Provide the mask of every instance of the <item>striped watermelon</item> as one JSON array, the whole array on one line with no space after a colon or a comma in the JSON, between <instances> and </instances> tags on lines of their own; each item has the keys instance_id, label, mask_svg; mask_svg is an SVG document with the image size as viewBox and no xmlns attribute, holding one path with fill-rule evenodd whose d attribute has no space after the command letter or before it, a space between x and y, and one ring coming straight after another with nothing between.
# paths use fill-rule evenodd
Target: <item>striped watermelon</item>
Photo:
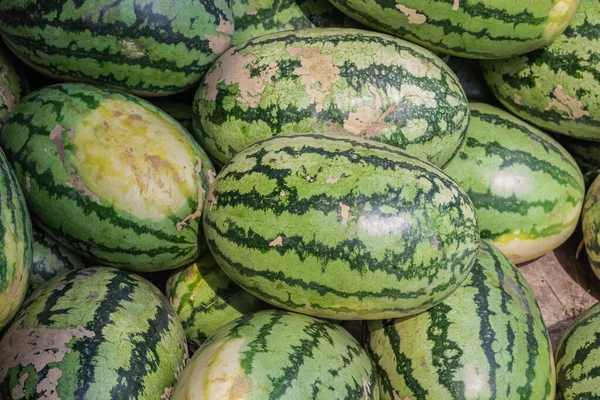
<instances>
[{"instance_id":1,"label":"striped watermelon","mask_svg":"<svg viewBox=\"0 0 600 400\"><path fill-rule=\"evenodd\" d=\"M239 151L254 142L282 133L318 132L341 133L381 141L404 149L439 166L445 165L456 155L464 142L469 115L468 105L464 92L452 71L435 55L411 43L386 35L362 30L323 28L266 35L232 48L219 58L207 73L198 89L194 103L194 129L197 137L208 153L220 163L225 163Z\"/></svg>"},{"instance_id":2,"label":"striped watermelon","mask_svg":"<svg viewBox=\"0 0 600 400\"><path fill-rule=\"evenodd\" d=\"M550 341L536 300L525 280L514 265L497 249L483 241L476 262L470 275L454 294L440 304L425 312L410 318L369 322L366 348L374 362L379 376L381 399L409 399L413 400L432 399L503 399L550 400L554 399L555 381Z\"/></svg>"},{"instance_id":3,"label":"striped watermelon","mask_svg":"<svg viewBox=\"0 0 600 400\"><path fill-rule=\"evenodd\" d=\"M175 120L149 103L126 93L85 84L67 83L48 87L32 93L16 106L2 132L1 142L14 168L36 222L49 235L65 246L98 263L139 271L153 271L175 268L190 263L206 250L199 220L206 191L215 174L213 167L202 149Z\"/></svg>"},{"instance_id":4,"label":"striped watermelon","mask_svg":"<svg viewBox=\"0 0 600 400\"><path fill-rule=\"evenodd\" d=\"M0 341L0 399L166 399L187 359L185 334L180 322L167 300L154 286L136 275L112 268L98 267L72 271L54 278L27 300L26 305Z\"/></svg>"},{"instance_id":5,"label":"striped watermelon","mask_svg":"<svg viewBox=\"0 0 600 400\"><path fill-rule=\"evenodd\" d=\"M52 1L20 0L3 0L0 5L0 32L6 44L21 60L42 73L61 80L83 81L105 85L143 95L164 95L185 90L198 81L212 62L229 47L233 31L233 16L229 0L186 1L136 0Z\"/></svg>"},{"instance_id":6,"label":"striped watermelon","mask_svg":"<svg viewBox=\"0 0 600 400\"><path fill-rule=\"evenodd\" d=\"M471 121L466 145L463 152L444 170L461 185L475 205L481 230L481 237L489 239L515 263L525 262L547 253L562 244L574 231L580 216L585 191L582 174L574 160L559 144L546 134L506 112L490 105L473 103L471 107Z\"/></svg>"},{"instance_id":7,"label":"striped watermelon","mask_svg":"<svg viewBox=\"0 0 600 400\"><path fill-rule=\"evenodd\" d=\"M245 41L271 33L317 27L348 27L359 28L360 24L344 15L326 0L232 0L233 8L235 29L231 44L236 45Z\"/></svg>"},{"instance_id":8,"label":"striped watermelon","mask_svg":"<svg viewBox=\"0 0 600 400\"><path fill-rule=\"evenodd\" d=\"M0 242L2 246L0 250L0 332L10 322L17 312L26 295L29 281L32 258L32 231L30 218L25 199L14 174L2 150L0 150Z\"/></svg>"},{"instance_id":9,"label":"striped watermelon","mask_svg":"<svg viewBox=\"0 0 600 400\"><path fill-rule=\"evenodd\" d=\"M305 314L334 319L376 319L414 314L431 307L452 293L465 278L473 264L479 245L479 231L472 203L457 184L436 167L391 146L375 142L336 135L298 134L276 136L245 148L224 167L207 197L204 215L204 229L210 250L226 273L244 289L273 305Z\"/></svg>"},{"instance_id":10,"label":"striped watermelon","mask_svg":"<svg viewBox=\"0 0 600 400\"><path fill-rule=\"evenodd\" d=\"M218 265L210 253L183 269L174 273L167 282L166 293L184 326L188 340L197 348L210 336L221 327L234 320L265 307L262 302L242 289L228 278Z\"/></svg>"},{"instance_id":11,"label":"striped watermelon","mask_svg":"<svg viewBox=\"0 0 600 400\"><path fill-rule=\"evenodd\" d=\"M592 270L600 280L600 174L593 182L589 188L585 197L585 201L582 214L582 227L586 251Z\"/></svg>"},{"instance_id":12,"label":"striped watermelon","mask_svg":"<svg viewBox=\"0 0 600 400\"><path fill-rule=\"evenodd\" d=\"M12 111L14 107L29 90L29 86L25 77L17 71L13 62L12 57L4 48L0 48L0 131L8 115Z\"/></svg>"},{"instance_id":13,"label":"striped watermelon","mask_svg":"<svg viewBox=\"0 0 600 400\"><path fill-rule=\"evenodd\" d=\"M550 46L519 57L485 62L483 64L486 79L493 92L508 109L525 120L545 129L571 136L587 139L600 140L600 73L597 68L600 57L600 2L596 0L581 0L575 16L567 29Z\"/></svg>"},{"instance_id":14,"label":"striped watermelon","mask_svg":"<svg viewBox=\"0 0 600 400\"><path fill-rule=\"evenodd\" d=\"M490 1L478 0L397 0L393 1L375 0L331 0L332 4L351 17L364 24L377 30L390 33L419 44L434 51L466 58L484 59L503 58L524 53L546 45L556 38L567 26L573 15L579 0L533 0L529 1L501 0Z\"/></svg>"},{"instance_id":15,"label":"striped watermelon","mask_svg":"<svg viewBox=\"0 0 600 400\"><path fill-rule=\"evenodd\" d=\"M267 310L248 315L234 321L218 330L195 354L181 375L170 400L256 399L309 399L320 400L343 399L379 399L376 374L369 357L354 338L338 324L280 310Z\"/></svg>"},{"instance_id":16,"label":"striped watermelon","mask_svg":"<svg viewBox=\"0 0 600 400\"><path fill-rule=\"evenodd\" d=\"M579 316L565 333L558 346L556 353L557 391L557 400L594 399L600 398L600 380L597 373L600 368L600 359L598 355L600 348L600 302Z\"/></svg>"},{"instance_id":17,"label":"striped watermelon","mask_svg":"<svg viewBox=\"0 0 600 400\"><path fill-rule=\"evenodd\" d=\"M34 226L32 247L33 249L33 257L28 294L30 294L49 280L54 277L67 271L84 268L86 266L86 262L80 255L58 243Z\"/></svg>"},{"instance_id":18,"label":"striped watermelon","mask_svg":"<svg viewBox=\"0 0 600 400\"><path fill-rule=\"evenodd\" d=\"M572 155L583 173L587 185L588 187L600 172L600 142L582 139L578 139L571 136L559 135L552 136Z\"/></svg>"}]
</instances>

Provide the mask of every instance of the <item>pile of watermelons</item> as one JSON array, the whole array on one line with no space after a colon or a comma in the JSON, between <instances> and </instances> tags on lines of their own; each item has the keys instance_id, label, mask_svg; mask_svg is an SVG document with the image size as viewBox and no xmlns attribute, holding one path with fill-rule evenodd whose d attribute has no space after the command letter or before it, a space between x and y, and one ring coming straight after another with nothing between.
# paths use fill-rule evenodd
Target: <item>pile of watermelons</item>
<instances>
[{"instance_id":1,"label":"pile of watermelons","mask_svg":"<svg viewBox=\"0 0 600 400\"><path fill-rule=\"evenodd\" d=\"M548 291L561 303L560 287L598 288L600 273L600 177L600 88L600 0L52 0L1 0L0 5L0 317L0 399L185 399L189 400L338 399L600 399L600 304L572 309L556 342L549 334ZM548 256L569 243L568 263L586 263L583 276L568 268L552 273ZM521 273L535 265L541 278L526 280Z\"/></svg>"}]
</instances>

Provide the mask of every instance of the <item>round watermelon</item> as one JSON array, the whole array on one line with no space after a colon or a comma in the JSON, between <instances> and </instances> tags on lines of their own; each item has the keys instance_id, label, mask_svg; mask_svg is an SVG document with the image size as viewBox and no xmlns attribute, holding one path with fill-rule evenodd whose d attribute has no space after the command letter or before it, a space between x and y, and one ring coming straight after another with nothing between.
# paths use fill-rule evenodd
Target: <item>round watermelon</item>
<instances>
[{"instance_id":1,"label":"round watermelon","mask_svg":"<svg viewBox=\"0 0 600 400\"><path fill-rule=\"evenodd\" d=\"M36 223L52 238L83 256L100 264L138 271L155 271L176 268L190 263L206 250L199 222L204 198L215 172L206 154L181 125L164 112L147 102L129 94L86 84L69 83L51 86L32 93L15 107L2 132L0 141L14 169Z\"/></svg>"}]
</instances>

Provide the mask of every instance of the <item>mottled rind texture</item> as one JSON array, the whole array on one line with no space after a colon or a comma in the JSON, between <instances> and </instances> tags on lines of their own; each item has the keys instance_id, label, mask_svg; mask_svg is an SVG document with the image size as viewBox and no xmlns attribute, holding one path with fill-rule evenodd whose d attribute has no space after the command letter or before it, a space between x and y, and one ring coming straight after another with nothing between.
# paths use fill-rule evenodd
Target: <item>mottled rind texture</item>
<instances>
[{"instance_id":1,"label":"mottled rind texture","mask_svg":"<svg viewBox=\"0 0 600 400\"><path fill-rule=\"evenodd\" d=\"M472 103L471 108L471 118L466 145L463 151L445 170L467 193L476 208L481 231L481 237L489 239L515 263L521 263L538 257L559 246L571 235L577 225L582 208L585 189L582 175L575 161L562 146L545 133L502 110L486 104Z\"/></svg>"},{"instance_id":2,"label":"mottled rind texture","mask_svg":"<svg viewBox=\"0 0 600 400\"><path fill-rule=\"evenodd\" d=\"M15 67L10 54L6 49L0 47L0 130L1 130L8 115L19 101L25 96L29 89L26 79ZM0 46L2 45L0 41Z\"/></svg>"},{"instance_id":3,"label":"mottled rind texture","mask_svg":"<svg viewBox=\"0 0 600 400\"><path fill-rule=\"evenodd\" d=\"M30 218L25 199L14 174L2 150L0 150L0 290L0 332L10 322L17 312L26 295L29 281L32 258L32 231Z\"/></svg>"},{"instance_id":4,"label":"mottled rind texture","mask_svg":"<svg viewBox=\"0 0 600 400\"><path fill-rule=\"evenodd\" d=\"M484 59L504 58L525 53L546 45L556 38L567 26L577 6L578 0L533 0L529 1L499 0L492 1L478 0L397 0L392 2L381 0L331 0L332 4L346 14L367 26L380 31L387 32L419 44L434 51L467 58Z\"/></svg>"},{"instance_id":5,"label":"mottled rind texture","mask_svg":"<svg viewBox=\"0 0 600 400\"><path fill-rule=\"evenodd\" d=\"M598 175L600 171L600 141L593 141L584 139L580 139L570 136L555 134L553 136L573 157L582 171L587 186L589 186Z\"/></svg>"},{"instance_id":6,"label":"mottled rind texture","mask_svg":"<svg viewBox=\"0 0 600 400\"><path fill-rule=\"evenodd\" d=\"M78 254L55 241L38 228L34 226L33 231L33 259L28 294L32 293L39 287L52 278L67 271L84 268L87 262Z\"/></svg>"},{"instance_id":7,"label":"mottled rind texture","mask_svg":"<svg viewBox=\"0 0 600 400\"><path fill-rule=\"evenodd\" d=\"M344 134L388 143L440 166L447 164L458 152L464 143L469 117L467 99L454 73L434 54L416 45L388 35L353 29L323 28L273 34L254 39L229 50L218 59L204 77L194 100L194 133L207 152L220 163L225 163L241 149L258 141L278 134L311 132Z\"/></svg>"},{"instance_id":8,"label":"mottled rind texture","mask_svg":"<svg viewBox=\"0 0 600 400\"><path fill-rule=\"evenodd\" d=\"M218 265L209 252L202 258L171 276L167 283L166 294L181 320L186 331L187 338L195 348L199 347L203 342L217 330L228 323L242 316L266 307L263 302L242 289L229 278Z\"/></svg>"},{"instance_id":9,"label":"mottled rind texture","mask_svg":"<svg viewBox=\"0 0 600 400\"><path fill-rule=\"evenodd\" d=\"M600 278L600 176L593 181L586 194L582 215L582 227L586 252L592 268L597 277Z\"/></svg>"},{"instance_id":10,"label":"mottled rind texture","mask_svg":"<svg viewBox=\"0 0 600 400\"><path fill-rule=\"evenodd\" d=\"M304 314L335 319L367 319L392 318L420 312L443 300L465 279L474 261L479 245L479 231L472 203L456 183L436 167L389 145L341 136L313 134L297 134L273 137L246 148L224 167L207 197L204 218L204 227L209 248L219 264L234 281L254 295L274 305Z\"/></svg>"},{"instance_id":11,"label":"mottled rind texture","mask_svg":"<svg viewBox=\"0 0 600 400\"><path fill-rule=\"evenodd\" d=\"M25 306L0 341L0 399L166 399L187 360L185 333L177 316L166 298L153 285L136 275L112 268L99 267L72 271L54 278L28 298Z\"/></svg>"},{"instance_id":12,"label":"mottled rind texture","mask_svg":"<svg viewBox=\"0 0 600 400\"><path fill-rule=\"evenodd\" d=\"M387 400L410 399L414 400L465 399L498 399L553 400L555 390L555 379L549 338L536 300L525 280L514 265L497 249L483 241L476 262L469 276L454 294L443 302L423 313L409 318L369 322L366 348L375 364L379 378L381 398Z\"/></svg>"},{"instance_id":13,"label":"mottled rind texture","mask_svg":"<svg viewBox=\"0 0 600 400\"><path fill-rule=\"evenodd\" d=\"M369 357L359 344L345 329L334 323L280 310L267 310L245 316L221 328L197 351L178 381L171 400L256 399L312 399L317 400L350 399L373 400L380 399L375 371Z\"/></svg>"},{"instance_id":14,"label":"mottled rind texture","mask_svg":"<svg viewBox=\"0 0 600 400\"><path fill-rule=\"evenodd\" d=\"M152 271L170 269L188 264L206 250L200 223L203 202L210 183L214 180L215 172L206 154L182 126L168 115L144 100L125 93L84 84L71 83L51 86L32 93L16 106L7 122L0 141L15 171L37 225L61 244L98 263L138 271Z\"/></svg>"},{"instance_id":15,"label":"mottled rind texture","mask_svg":"<svg viewBox=\"0 0 600 400\"><path fill-rule=\"evenodd\" d=\"M498 99L511 111L522 118L542 128L562 134L592 140L600 140L600 71L598 67L600 60L600 0L581 0L574 17L567 29L549 46L524 55L503 60L488 61L483 63L485 77L490 87Z\"/></svg>"},{"instance_id":16,"label":"mottled rind texture","mask_svg":"<svg viewBox=\"0 0 600 400\"><path fill-rule=\"evenodd\" d=\"M231 44L236 45L251 39L273 33L291 30L295 30L319 27L346 27L359 28L360 24L339 11L328 0L232 0L235 19L235 30Z\"/></svg>"},{"instance_id":17,"label":"mottled rind texture","mask_svg":"<svg viewBox=\"0 0 600 400\"><path fill-rule=\"evenodd\" d=\"M19 0L7 0L0 3L0 32L6 44L19 58L32 67L48 76L62 80L82 81L110 86L137 94L150 95L164 95L185 90L199 80L210 64L229 47L233 31L233 15L230 3L226 0L213 0L209 1L191 0L164 1L156 0L106 0L84 1L57 0L53 1Z\"/></svg>"}]
</instances>

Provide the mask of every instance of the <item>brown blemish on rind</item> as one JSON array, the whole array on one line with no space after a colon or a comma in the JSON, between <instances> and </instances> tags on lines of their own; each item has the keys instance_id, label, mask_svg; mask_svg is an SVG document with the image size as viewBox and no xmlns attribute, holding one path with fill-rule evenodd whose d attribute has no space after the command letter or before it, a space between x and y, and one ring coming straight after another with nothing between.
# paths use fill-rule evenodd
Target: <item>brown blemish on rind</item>
<instances>
[{"instance_id":1,"label":"brown blemish on rind","mask_svg":"<svg viewBox=\"0 0 600 400\"><path fill-rule=\"evenodd\" d=\"M284 190L280 190L280 193L279 194L281 197L285 197L286 195L286 191Z\"/></svg>"},{"instance_id":2,"label":"brown blemish on rind","mask_svg":"<svg viewBox=\"0 0 600 400\"><path fill-rule=\"evenodd\" d=\"M232 23L220 17L220 22L216 29L216 31L223 34L205 34L205 38L209 41L209 47L214 54L220 55L230 47L231 37L234 32L234 27Z\"/></svg>"},{"instance_id":3,"label":"brown blemish on rind","mask_svg":"<svg viewBox=\"0 0 600 400\"><path fill-rule=\"evenodd\" d=\"M217 32L226 33L224 34L233 35L234 33L234 25L230 22L222 18L220 18L220 20L219 24L216 29Z\"/></svg>"},{"instance_id":4,"label":"brown blemish on rind","mask_svg":"<svg viewBox=\"0 0 600 400\"><path fill-rule=\"evenodd\" d=\"M64 130L61 124L56 124L54 128L51 130L49 138L55 145L59 154L60 159L62 164L64 165L65 159L65 155L64 148L62 132L63 134Z\"/></svg>"},{"instance_id":5,"label":"brown blemish on rind","mask_svg":"<svg viewBox=\"0 0 600 400\"><path fill-rule=\"evenodd\" d=\"M0 84L0 97L2 98L3 102L6 106L9 113L12 112L16 102L15 96L11 92L9 87L9 83L7 75L9 70L8 64L3 64L0 73L0 78L2 82Z\"/></svg>"},{"instance_id":6,"label":"brown blemish on rind","mask_svg":"<svg viewBox=\"0 0 600 400\"><path fill-rule=\"evenodd\" d=\"M153 169L157 170L157 171L161 169L168 170L171 176L174 181L180 183L181 179L178 174L174 167L168 162L162 159L156 155L147 155L143 158L151 163Z\"/></svg>"},{"instance_id":7,"label":"brown blemish on rind","mask_svg":"<svg viewBox=\"0 0 600 400\"><path fill-rule=\"evenodd\" d=\"M42 395L44 396L39 398L43 399L61 400L60 399L57 394L56 389L58 384L58 380L62 375L62 371L58 368L52 368L48 370L46 378L39 382L36 388L38 395Z\"/></svg>"},{"instance_id":8,"label":"brown blemish on rind","mask_svg":"<svg viewBox=\"0 0 600 400\"><path fill-rule=\"evenodd\" d=\"M417 10L406 7L400 4L397 4L396 7L399 10L404 14L405 14L408 19L408 23L411 24L421 24L425 23L427 19L425 15L421 14L418 13Z\"/></svg>"},{"instance_id":9,"label":"brown blemish on rind","mask_svg":"<svg viewBox=\"0 0 600 400\"><path fill-rule=\"evenodd\" d=\"M75 138L75 126L71 126L67 132L67 135L71 141L72 140Z\"/></svg>"},{"instance_id":10,"label":"brown blemish on rind","mask_svg":"<svg viewBox=\"0 0 600 400\"><path fill-rule=\"evenodd\" d=\"M363 378L363 387L365 398L369 398L371 394L371 387L370 383L367 379Z\"/></svg>"},{"instance_id":11,"label":"brown blemish on rind","mask_svg":"<svg viewBox=\"0 0 600 400\"><path fill-rule=\"evenodd\" d=\"M228 393L228 399L242 399L247 398L248 394L251 389L251 383L250 379L243 375L239 374L236 377Z\"/></svg>"},{"instance_id":12,"label":"brown blemish on rind","mask_svg":"<svg viewBox=\"0 0 600 400\"><path fill-rule=\"evenodd\" d=\"M459 8L460 4L460 0L454 0L452 8L452 10L457 11Z\"/></svg>"},{"instance_id":13,"label":"brown blemish on rind","mask_svg":"<svg viewBox=\"0 0 600 400\"><path fill-rule=\"evenodd\" d=\"M188 215L181 221L176 224L177 231L181 231L187 224L187 222L193 219L199 218L202 214L203 203L202 200L205 192L202 186L200 181L197 182L198 192L198 203L197 208L194 213Z\"/></svg>"},{"instance_id":14,"label":"brown blemish on rind","mask_svg":"<svg viewBox=\"0 0 600 400\"><path fill-rule=\"evenodd\" d=\"M272 241L269 244L270 247L282 246L283 244L283 240L282 236L279 236Z\"/></svg>"},{"instance_id":15,"label":"brown blemish on rind","mask_svg":"<svg viewBox=\"0 0 600 400\"><path fill-rule=\"evenodd\" d=\"M127 117L131 120L136 121L143 121L143 117L137 114L131 114Z\"/></svg>"},{"instance_id":16,"label":"brown blemish on rind","mask_svg":"<svg viewBox=\"0 0 600 400\"><path fill-rule=\"evenodd\" d=\"M385 118L390 114L396 110L397 106L395 104L391 104L370 126L368 126L363 136L367 138L379 136L381 131L385 125Z\"/></svg>"},{"instance_id":17,"label":"brown blemish on rind","mask_svg":"<svg viewBox=\"0 0 600 400\"><path fill-rule=\"evenodd\" d=\"M305 87L305 91L309 96L312 103L316 103L316 108L317 112L321 112L323 108L325 99L330 90L333 86L340 78L340 69L333 64L333 55L327 54L321 54L319 48L315 47L304 48L290 47L286 50L292 57L298 57L303 67L295 68L294 73L301 77L300 81Z\"/></svg>"},{"instance_id":18,"label":"brown blemish on rind","mask_svg":"<svg viewBox=\"0 0 600 400\"><path fill-rule=\"evenodd\" d=\"M210 169L206 172L207 179L208 177L209 184L213 184L215 182L216 176L215 171L214 171Z\"/></svg>"},{"instance_id":19,"label":"brown blemish on rind","mask_svg":"<svg viewBox=\"0 0 600 400\"><path fill-rule=\"evenodd\" d=\"M326 180L326 183L331 184L336 184L338 182L339 178L335 178L330 174Z\"/></svg>"},{"instance_id":20,"label":"brown blemish on rind","mask_svg":"<svg viewBox=\"0 0 600 400\"><path fill-rule=\"evenodd\" d=\"M214 186L208 193L206 199L206 201L211 203L209 210L209 211L212 210L213 206L217 204L217 200L213 193Z\"/></svg>"},{"instance_id":21,"label":"brown blemish on rind","mask_svg":"<svg viewBox=\"0 0 600 400\"><path fill-rule=\"evenodd\" d=\"M248 15L255 15L259 12L256 10L247 10L246 13Z\"/></svg>"},{"instance_id":22,"label":"brown blemish on rind","mask_svg":"<svg viewBox=\"0 0 600 400\"><path fill-rule=\"evenodd\" d=\"M356 216L350 216L349 211L350 211L350 207L342 203L339 203L341 208L342 223L344 227L348 227L348 222L357 218Z\"/></svg>"},{"instance_id":23,"label":"brown blemish on rind","mask_svg":"<svg viewBox=\"0 0 600 400\"><path fill-rule=\"evenodd\" d=\"M545 110L547 111L554 107L559 110L566 113L569 119L575 120L584 116L589 116L589 112L583 109L583 103L579 100L569 96L563 92L563 85L559 85L554 89L553 94L556 98L551 100Z\"/></svg>"},{"instance_id":24,"label":"brown blemish on rind","mask_svg":"<svg viewBox=\"0 0 600 400\"><path fill-rule=\"evenodd\" d=\"M514 100L515 104L521 105L522 103L522 99L520 95L516 93L514 95Z\"/></svg>"},{"instance_id":25,"label":"brown blemish on rind","mask_svg":"<svg viewBox=\"0 0 600 400\"><path fill-rule=\"evenodd\" d=\"M82 195L90 198L99 205L101 204L99 197L92 192L85 184L83 180L77 171L75 166L72 164L70 164L71 171L69 172L70 180L64 184L67 186L73 188L78 191Z\"/></svg>"},{"instance_id":26,"label":"brown blemish on rind","mask_svg":"<svg viewBox=\"0 0 600 400\"><path fill-rule=\"evenodd\" d=\"M17 385L14 387L11 393L12 394L12 398L17 399L21 399L21 398L25 397L25 383L29 376L29 375L26 371L20 378Z\"/></svg>"},{"instance_id":27,"label":"brown blemish on rind","mask_svg":"<svg viewBox=\"0 0 600 400\"><path fill-rule=\"evenodd\" d=\"M27 176L26 179L26 188L29 192L31 188L31 180L29 176Z\"/></svg>"},{"instance_id":28,"label":"brown blemish on rind","mask_svg":"<svg viewBox=\"0 0 600 400\"><path fill-rule=\"evenodd\" d=\"M108 131L109 127L109 125L107 121L103 121L103 124L105 128L105 132Z\"/></svg>"}]
</instances>

